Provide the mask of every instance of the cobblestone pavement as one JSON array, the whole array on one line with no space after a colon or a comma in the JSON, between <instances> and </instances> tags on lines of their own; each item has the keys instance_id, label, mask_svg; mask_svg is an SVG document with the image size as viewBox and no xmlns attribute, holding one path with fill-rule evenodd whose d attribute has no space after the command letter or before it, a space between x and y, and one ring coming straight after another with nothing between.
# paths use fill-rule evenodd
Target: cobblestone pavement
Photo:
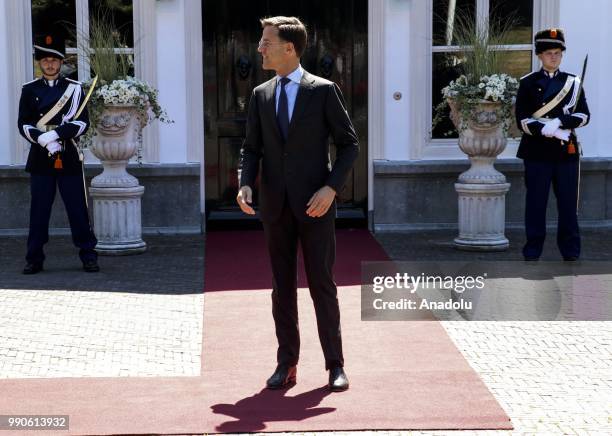
<instances>
[{"instance_id":1,"label":"cobblestone pavement","mask_svg":"<svg viewBox=\"0 0 612 436\"><path fill-rule=\"evenodd\" d=\"M61 374L75 376L192 375L198 372L202 323L203 238L199 236L150 236L148 253L122 258L101 257L101 274L82 273L76 254L67 237L52 237L44 273L31 277L22 276L24 238L0 237L0 377L53 377ZM405 432L389 431L367 432L333 432L334 435L431 435L588 434L597 435L612 434L612 322L583 322L477 322L443 321L442 326L512 419L516 431ZM502 253L467 253L454 250L452 246L453 231L433 231L414 233L380 233L376 236L394 260L520 260L521 232L508 232L511 249ZM584 230L583 259L612 260L612 230ZM543 259L558 260L553 237L549 239Z\"/></svg>"},{"instance_id":2,"label":"cobblestone pavement","mask_svg":"<svg viewBox=\"0 0 612 436\"><path fill-rule=\"evenodd\" d=\"M200 374L203 303L203 294L171 295L73 291L3 290L0 297L0 377L8 378L38 377L196 376Z\"/></svg>"},{"instance_id":3,"label":"cobblestone pavement","mask_svg":"<svg viewBox=\"0 0 612 436\"><path fill-rule=\"evenodd\" d=\"M455 344L510 417L515 427L514 431L474 431L453 433L480 435L559 435L563 434L596 435L612 434L612 321L533 321L494 321L444 321L442 324ZM379 233L376 237L393 259L406 261L429 260L487 260L512 261L521 259L522 231L506 232L511 244L509 251L498 253L468 253L455 250L452 245L453 231L433 231L417 233ZM612 230L583 230L583 260L612 261ZM559 261L559 255L554 244L554 234L550 234L541 259ZM410 435L448 435L450 432L405 432Z\"/></svg>"},{"instance_id":4,"label":"cobblestone pavement","mask_svg":"<svg viewBox=\"0 0 612 436\"><path fill-rule=\"evenodd\" d=\"M515 432L473 432L480 434L612 434L612 322L466 322L444 321L443 325L458 348L481 378L512 420L515 427ZM413 433L418 434L437 434L433 433Z\"/></svg>"}]
</instances>

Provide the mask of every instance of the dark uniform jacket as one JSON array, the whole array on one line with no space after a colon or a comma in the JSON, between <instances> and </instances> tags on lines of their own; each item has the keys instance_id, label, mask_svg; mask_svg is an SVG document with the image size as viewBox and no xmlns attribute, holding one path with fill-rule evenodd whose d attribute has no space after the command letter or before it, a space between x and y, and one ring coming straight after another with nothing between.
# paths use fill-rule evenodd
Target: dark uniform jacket
<instances>
[{"instance_id":1,"label":"dark uniform jacket","mask_svg":"<svg viewBox=\"0 0 612 436\"><path fill-rule=\"evenodd\" d=\"M23 85L19 106L18 125L20 134L31 143L30 151L27 160L26 171L35 174L78 174L82 169L77 150L71 139L76 142L78 137L86 132L89 127L89 119L86 107L75 121L74 116L78 110L84 97L80 82L59 76L53 85L43 78L36 79ZM49 157L47 149L38 144L37 139L43 132L36 127L37 122L51 109L62 96L70 84L77 85L74 93L64 106L47 124L59 126L54 129L59 137L58 141L64 146L61 156L63 169L54 169L54 158Z\"/></svg>"},{"instance_id":2,"label":"dark uniform jacket","mask_svg":"<svg viewBox=\"0 0 612 436\"><path fill-rule=\"evenodd\" d=\"M336 214L335 201L323 217L309 217L306 213L307 203L315 192L327 184L338 193L345 182L359 151L358 139L349 117L341 91L334 83L304 71L299 87L289 127L287 141L283 141L277 122L275 93L276 87L276 77L255 88L250 99L246 137L241 151L240 174L240 185L254 187L261 160L262 170L260 185L260 214L263 222L273 222L280 216L286 197L293 213L300 221L309 222L334 218ZM336 158L333 166L330 161L330 135L336 147Z\"/></svg>"},{"instance_id":3,"label":"dark uniform jacket","mask_svg":"<svg viewBox=\"0 0 612 436\"><path fill-rule=\"evenodd\" d=\"M533 114L552 100L561 91L565 84L568 76L575 79L572 87L562 101L547 113L544 117L550 119L559 118L561 122L560 129L573 129L584 126L589 122L590 115L583 89L579 98L576 97L579 79L570 73L557 71L551 79L543 69L529 74L521 78L516 101L516 120L518 127L523 133L519 147L517 157L523 159L542 161L569 161L578 159L579 153L568 154L568 145L557 138L547 138L540 133L545 123L534 118ZM570 114L576 103L577 105L574 113Z\"/></svg>"}]
</instances>

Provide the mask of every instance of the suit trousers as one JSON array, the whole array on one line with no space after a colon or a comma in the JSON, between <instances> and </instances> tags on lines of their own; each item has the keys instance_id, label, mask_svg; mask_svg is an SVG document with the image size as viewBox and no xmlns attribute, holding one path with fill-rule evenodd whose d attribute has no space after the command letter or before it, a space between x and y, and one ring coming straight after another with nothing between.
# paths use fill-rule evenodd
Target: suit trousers
<instances>
[{"instance_id":1,"label":"suit trousers","mask_svg":"<svg viewBox=\"0 0 612 436\"><path fill-rule=\"evenodd\" d=\"M337 287L333 280L332 270L335 259L335 219L327 219L316 222L303 222L294 217L286 198L280 218L274 223L263 223L273 274L272 309L278 343L277 358L278 365L296 365L299 358L300 341L298 323L297 292L297 257L298 243L301 244L307 280L316 315L318 333L324 356L326 369L344 365L341 336L339 306L337 296Z\"/></svg>"},{"instance_id":2,"label":"suit trousers","mask_svg":"<svg viewBox=\"0 0 612 436\"><path fill-rule=\"evenodd\" d=\"M52 207L56 193L56 186L58 187L67 212L74 245L80 249L79 256L83 262L98 259L95 250L97 240L91 228L86 204L83 184L81 175L66 175L62 174L50 175L31 174L30 182L31 194L30 221L26 260L31 263L42 263L45 258L43 247L49 240L49 223Z\"/></svg>"},{"instance_id":3,"label":"suit trousers","mask_svg":"<svg viewBox=\"0 0 612 436\"><path fill-rule=\"evenodd\" d=\"M546 235L546 211L551 183L557 202L558 215L557 238L557 245L563 257L579 257L581 247L576 205L577 199L578 165L577 161L548 162L524 160L525 172L526 196L525 221L526 235L527 241L523 249L523 256L528 257L540 257Z\"/></svg>"}]
</instances>

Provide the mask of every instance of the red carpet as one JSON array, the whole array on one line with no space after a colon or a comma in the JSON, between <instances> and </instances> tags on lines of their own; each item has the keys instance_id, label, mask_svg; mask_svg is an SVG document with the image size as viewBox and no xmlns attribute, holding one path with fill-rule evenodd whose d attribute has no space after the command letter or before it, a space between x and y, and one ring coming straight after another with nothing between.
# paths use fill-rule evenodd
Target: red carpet
<instances>
[{"instance_id":1,"label":"red carpet","mask_svg":"<svg viewBox=\"0 0 612 436\"><path fill-rule=\"evenodd\" d=\"M280 431L363 430L386 429L512 429L508 417L450 340L439 322L361 322L360 314L359 260L381 260L385 254L366 231L343 231L338 233L337 282L349 285L339 289L347 374L352 382L349 392L331 394L325 389L326 375L315 326L314 311L307 291L299 290L299 303L302 346L297 385L289 390L269 391L261 388L274 366L275 346L269 292L259 290L269 288L271 280L260 232L221 232L207 234L206 291L205 299L202 377L148 378L89 378L0 380L0 414L70 414L70 434L144 434Z\"/></svg>"},{"instance_id":2,"label":"red carpet","mask_svg":"<svg viewBox=\"0 0 612 436\"><path fill-rule=\"evenodd\" d=\"M260 291L218 292L205 295L205 354L202 374L205 380L218 380L216 389L208 394L213 414L207 418L212 425L207 431L237 432L408 429L507 429L512 427L508 417L450 340L439 322L361 322L360 317L360 290L358 286L341 287L339 293L347 374L351 383L350 389L342 393L330 393L324 388L327 381L323 358L316 332L314 311L307 289L299 290L299 313L301 332L301 353L296 386L281 392L262 389L263 382L273 370L276 345L271 314L269 293Z\"/></svg>"},{"instance_id":3,"label":"red carpet","mask_svg":"<svg viewBox=\"0 0 612 436\"><path fill-rule=\"evenodd\" d=\"M263 232L259 231L219 231L206 234L206 249L205 292L232 290L271 289L271 278L270 265ZM361 271L360 261L383 261L388 260L386 253L366 229L343 229L337 231L337 261L334 269L335 279L338 286L360 285ZM307 287L302 259L300 255L299 262L298 287Z\"/></svg>"}]
</instances>

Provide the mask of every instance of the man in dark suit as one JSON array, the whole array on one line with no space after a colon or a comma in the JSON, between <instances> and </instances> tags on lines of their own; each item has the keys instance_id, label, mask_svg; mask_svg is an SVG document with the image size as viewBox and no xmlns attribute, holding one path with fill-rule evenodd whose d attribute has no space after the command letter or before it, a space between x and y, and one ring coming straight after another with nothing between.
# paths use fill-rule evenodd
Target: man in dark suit
<instances>
[{"instance_id":1,"label":"man in dark suit","mask_svg":"<svg viewBox=\"0 0 612 436\"><path fill-rule=\"evenodd\" d=\"M45 258L43 248L49 239L48 229L52 206L58 187L66 208L74 244L80 249L79 256L86 272L99 272L95 248L97 240L91 228L86 203L81 161L76 146L77 138L89 129L89 119L86 107L78 114L85 96L80 83L62 76L60 71L65 55L64 39L57 35L44 35L34 46L36 58L44 76L23 85L19 106L18 125L19 132L31 144L25 171L30 172L31 194L30 223L24 274L35 274L42 271Z\"/></svg>"},{"instance_id":2,"label":"man in dark suit","mask_svg":"<svg viewBox=\"0 0 612 436\"><path fill-rule=\"evenodd\" d=\"M579 160L580 152L574 129L585 126L589 121L590 115L584 92L580 92L580 79L574 75L559 70L565 43L563 30L554 28L540 31L535 36L535 50L542 64L542 68L521 78L516 101L516 118L518 126L523 132L517 156L524 160L526 192L525 225L527 241L523 249L524 260L537 261L541 255L546 234L546 211L551 183L557 200L558 214L557 244L564 261L576 261L580 255L580 237L577 216L577 203L579 176Z\"/></svg>"},{"instance_id":3,"label":"man in dark suit","mask_svg":"<svg viewBox=\"0 0 612 436\"><path fill-rule=\"evenodd\" d=\"M325 367L329 372L329 388L333 391L347 390L349 383L344 370L337 289L331 273L335 259L335 236L336 194L342 187L358 154L358 139L348 115L343 97L337 85L307 72L300 66L300 58L307 44L307 33L304 25L296 17L274 17L260 20L263 30L258 49L262 56L264 69L275 71L277 76L254 89L250 100L246 136L241 152L238 204L246 214L255 214L252 204L252 191L262 161L260 184L260 210L274 277L272 297L273 315L278 343L277 368L267 382L267 388L278 389L295 383L300 344L298 326L297 295L297 245L301 244L310 293L314 303L318 332L325 359ZM329 140L330 134L337 148L336 159L332 167L329 155Z\"/></svg>"}]
</instances>

